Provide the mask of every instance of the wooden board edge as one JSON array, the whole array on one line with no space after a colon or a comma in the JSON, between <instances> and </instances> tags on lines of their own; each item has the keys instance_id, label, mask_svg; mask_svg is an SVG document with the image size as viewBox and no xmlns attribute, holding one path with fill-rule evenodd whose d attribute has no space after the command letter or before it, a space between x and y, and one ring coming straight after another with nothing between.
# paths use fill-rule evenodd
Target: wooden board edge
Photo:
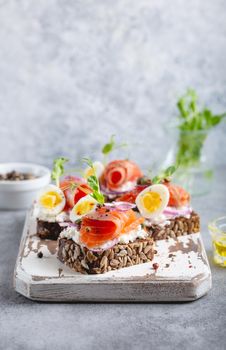
<instances>
[{"instance_id":1,"label":"wooden board edge","mask_svg":"<svg viewBox=\"0 0 226 350\"><path fill-rule=\"evenodd\" d=\"M132 281L112 283L107 282L98 282L90 284L84 283L68 283L60 284L56 283L46 284L34 282L25 276L16 274L14 281L16 291L31 300L51 302L174 302L193 301L198 299L207 294L211 288L212 284L211 274L204 275L202 279L197 280L196 278L186 282L181 285L181 281L170 283L167 281L160 281L158 284L158 292L157 296L153 293L156 289L156 283L153 291L153 281L137 282ZM170 292L167 297L166 291L169 291L170 288ZM180 284L178 289L179 282Z\"/></svg>"},{"instance_id":2,"label":"wooden board edge","mask_svg":"<svg viewBox=\"0 0 226 350\"><path fill-rule=\"evenodd\" d=\"M29 224L31 212L33 212L31 208L26 214L22 233L19 248L17 257L14 269L13 278L13 286L15 291L23 295L24 296L29 298L28 287L29 289L29 282L30 284L29 278L19 278L18 276L20 272L21 268L21 263L20 258L21 260L21 254L24 248L24 244L26 239L28 235Z\"/></svg>"},{"instance_id":3,"label":"wooden board edge","mask_svg":"<svg viewBox=\"0 0 226 350\"><path fill-rule=\"evenodd\" d=\"M174 302L193 301L198 299L208 293L212 285L212 278L210 268L208 274L204 275L202 279L198 279L194 278L189 281L185 280L183 284L186 289L186 297L182 296L182 293L176 293L177 288L175 288L177 282L173 281L174 289L171 298L164 296L168 294L163 291L169 287L169 281L158 281L159 290L157 298L152 296L152 286L153 282L151 279L146 281L134 280L133 281L127 280L112 282L106 281L87 283L82 283L78 281L75 283L52 283L48 285L42 281L33 281L31 276L25 273L21 268L20 257L24 247L24 243L28 234L28 225L31 212L30 210L26 216L25 222L14 272L14 289L19 293L31 300L51 302ZM208 259L204 248L204 254L209 268ZM114 284L114 296L111 294L112 290L112 284ZM200 236L203 247L204 247L201 235ZM68 293L65 293L65 289L67 289ZM46 295L46 291L51 294ZM143 294L140 291L142 288Z\"/></svg>"}]
</instances>

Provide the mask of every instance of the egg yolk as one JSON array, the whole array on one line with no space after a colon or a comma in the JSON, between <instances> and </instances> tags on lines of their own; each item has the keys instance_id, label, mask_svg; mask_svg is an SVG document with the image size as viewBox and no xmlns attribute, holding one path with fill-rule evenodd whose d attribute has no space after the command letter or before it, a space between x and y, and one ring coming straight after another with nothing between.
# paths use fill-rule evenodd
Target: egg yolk
<instances>
[{"instance_id":1,"label":"egg yolk","mask_svg":"<svg viewBox=\"0 0 226 350\"><path fill-rule=\"evenodd\" d=\"M87 201L83 201L83 202L77 205L75 209L76 214L80 216L81 215L83 215L91 211L95 205L95 203Z\"/></svg>"},{"instance_id":2,"label":"egg yolk","mask_svg":"<svg viewBox=\"0 0 226 350\"><path fill-rule=\"evenodd\" d=\"M54 208L55 207L62 202L62 197L57 192L53 192L51 191L42 195L40 199L40 204L44 207L50 209Z\"/></svg>"},{"instance_id":3,"label":"egg yolk","mask_svg":"<svg viewBox=\"0 0 226 350\"><path fill-rule=\"evenodd\" d=\"M94 175L94 170L91 168L90 168L86 171L85 178L91 177L90 176Z\"/></svg>"},{"instance_id":4,"label":"egg yolk","mask_svg":"<svg viewBox=\"0 0 226 350\"><path fill-rule=\"evenodd\" d=\"M159 193L155 192L146 192L142 197L142 202L144 207L147 211L151 213L158 209L160 206L162 201L160 196Z\"/></svg>"}]
</instances>

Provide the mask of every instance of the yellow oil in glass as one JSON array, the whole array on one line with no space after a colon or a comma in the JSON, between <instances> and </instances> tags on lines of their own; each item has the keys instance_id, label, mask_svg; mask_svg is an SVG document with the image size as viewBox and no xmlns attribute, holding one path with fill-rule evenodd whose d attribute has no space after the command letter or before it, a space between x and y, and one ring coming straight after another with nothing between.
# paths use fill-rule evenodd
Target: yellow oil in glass
<instances>
[{"instance_id":1,"label":"yellow oil in glass","mask_svg":"<svg viewBox=\"0 0 226 350\"><path fill-rule=\"evenodd\" d=\"M222 237L218 237L214 239L213 240L214 257L214 261L222 266L226 267L226 237L224 236Z\"/></svg>"},{"instance_id":2,"label":"yellow oil in glass","mask_svg":"<svg viewBox=\"0 0 226 350\"><path fill-rule=\"evenodd\" d=\"M209 223L208 228L212 239L213 255L213 259L216 264L223 267L226 267L226 216L222 216Z\"/></svg>"}]
</instances>

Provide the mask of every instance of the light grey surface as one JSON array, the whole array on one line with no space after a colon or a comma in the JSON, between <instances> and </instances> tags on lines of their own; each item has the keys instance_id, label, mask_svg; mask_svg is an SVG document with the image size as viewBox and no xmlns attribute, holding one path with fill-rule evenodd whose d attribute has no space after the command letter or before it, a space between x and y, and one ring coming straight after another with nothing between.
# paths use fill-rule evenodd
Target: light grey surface
<instances>
[{"instance_id":1,"label":"light grey surface","mask_svg":"<svg viewBox=\"0 0 226 350\"><path fill-rule=\"evenodd\" d=\"M54 156L64 154L76 160L86 153L98 154L98 147L110 134L115 133L123 140L131 142L139 141L140 145L131 153L146 166L162 157L166 144L161 124L175 113L175 101L188 85L195 87L203 99L218 112L226 110L226 31L225 18L226 6L224 0L207 1L121 0L89 0L85 1L67 0L20 0L0 0L0 161L31 161L50 165ZM205 298L190 304L166 304L148 305L80 304L74 305L33 303L16 294L12 287L12 278L24 217L22 212L0 212L0 348L11 349L80 349L90 348L147 349L151 348L170 349L206 348L225 349L226 308L225 304L226 286L226 270L213 267L213 289ZM203 224L203 235L209 253L210 245L206 224L210 218L225 214L225 167L221 169L215 192L194 202L195 206L200 212ZM221 151L216 158L218 163L226 163L225 150L226 138L222 139L225 126L220 129Z\"/></svg>"}]
</instances>

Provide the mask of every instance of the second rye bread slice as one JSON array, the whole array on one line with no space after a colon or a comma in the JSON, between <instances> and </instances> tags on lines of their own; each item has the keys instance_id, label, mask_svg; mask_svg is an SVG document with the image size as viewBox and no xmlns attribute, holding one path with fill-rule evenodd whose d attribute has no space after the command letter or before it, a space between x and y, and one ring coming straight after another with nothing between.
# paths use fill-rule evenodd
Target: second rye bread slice
<instances>
[{"instance_id":1,"label":"second rye bread slice","mask_svg":"<svg viewBox=\"0 0 226 350\"><path fill-rule=\"evenodd\" d=\"M170 219L167 220L169 223L164 226L157 225L153 225L153 223L150 227L146 227L149 232L149 233L154 240L159 240L171 238L175 238L180 236L184 236L190 234L200 232L200 218L198 214L196 212L192 211L190 215L190 217L180 216Z\"/></svg>"}]
</instances>

